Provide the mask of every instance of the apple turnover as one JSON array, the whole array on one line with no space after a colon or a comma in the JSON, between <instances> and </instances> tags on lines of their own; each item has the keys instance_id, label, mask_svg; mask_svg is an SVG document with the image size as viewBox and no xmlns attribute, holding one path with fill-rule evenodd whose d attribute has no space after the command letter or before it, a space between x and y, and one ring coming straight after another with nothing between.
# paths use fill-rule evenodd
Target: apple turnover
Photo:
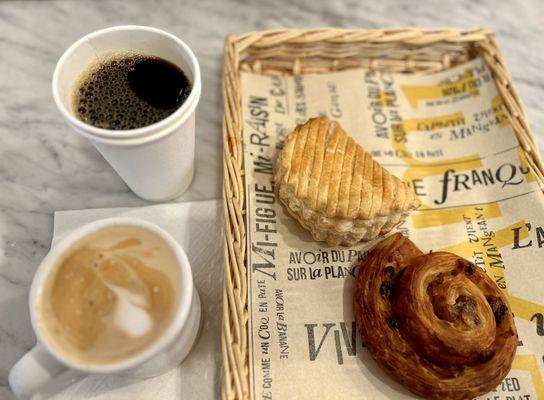
<instances>
[{"instance_id":1,"label":"apple turnover","mask_svg":"<svg viewBox=\"0 0 544 400\"><path fill-rule=\"evenodd\" d=\"M354 301L354 314L363 342L378 364L391 376L411 391L427 399L435 400L469 400L496 388L509 372L515 355L518 340L512 312L503 293L483 270L466 260L451 253L439 252L423 254L417 246L408 239L398 233L385 239L373 248L359 267L356 282Z\"/></svg>"},{"instance_id":2,"label":"apple turnover","mask_svg":"<svg viewBox=\"0 0 544 400\"><path fill-rule=\"evenodd\" d=\"M413 210L418 207L420 203L412 189L373 160L354 139L348 136L338 123L325 117L309 119L305 124L297 126L286 138L285 145L276 162L275 183L279 198L285 205L290 213L305 228L310 231L315 240L324 241L331 245L352 245L361 241L368 241L388 232L405 218Z\"/></svg>"}]
</instances>

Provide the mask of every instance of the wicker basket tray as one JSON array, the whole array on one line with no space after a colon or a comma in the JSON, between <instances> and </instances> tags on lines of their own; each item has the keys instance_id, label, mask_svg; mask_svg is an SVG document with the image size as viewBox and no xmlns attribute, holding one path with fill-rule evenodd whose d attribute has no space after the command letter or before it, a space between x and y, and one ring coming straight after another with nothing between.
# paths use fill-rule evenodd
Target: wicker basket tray
<instances>
[{"instance_id":1,"label":"wicker basket tray","mask_svg":"<svg viewBox=\"0 0 544 400\"><path fill-rule=\"evenodd\" d=\"M482 57L493 74L497 87L506 107L512 126L532 168L542 187L544 182L544 169L524 111L495 40L493 32L487 29L438 29L432 30L412 29L349 30L339 29L311 29L307 30L278 30L252 33L229 37L226 42L223 81L224 115L223 124L224 158L223 204L224 210L224 252L225 262L222 343L222 399L249 399L248 330L245 205L245 197L240 71L247 71L269 75L320 73L360 68L393 72L411 72L430 73L449 68L478 56Z\"/></svg>"}]
</instances>

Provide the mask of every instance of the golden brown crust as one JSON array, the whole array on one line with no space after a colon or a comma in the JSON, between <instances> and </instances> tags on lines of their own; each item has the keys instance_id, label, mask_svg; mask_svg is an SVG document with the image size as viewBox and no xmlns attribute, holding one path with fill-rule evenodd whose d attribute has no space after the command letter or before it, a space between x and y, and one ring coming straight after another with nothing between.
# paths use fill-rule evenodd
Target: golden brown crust
<instances>
[{"instance_id":1,"label":"golden brown crust","mask_svg":"<svg viewBox=\"0 0 544 400\"><path fill-rule=\"evenodd\" d=\"M418 207L420 203L411 189L405 184L382 167L351 138L346 133L338 123L325 117L310 119L287 136L284 148L279 155L276 164L275 184L281 201L289 208L291 214L310 231L316 240L324 240L331 244L340 244L351 245L359 241L373 240L378 234L387 232L407 216L409 212Z\"/></svg>"},{"instance_id":2,"label":"golden brown crust","mask_svg":"<svg viewBox=\"0 0 544 400\"><path fill-rule=\"evenodd\" d=\"M359 267L354 296L354 314L365 345L379 365L396 380L413 392L428 399L455 400L471 399L495 388L510 371L517 345L517 335L512 314L505 297L492 280L479 268L462 258L450 253L442 252L424 254L408 239L398 233L385 239L373 248Z\"/></svg>"}]
</instances>

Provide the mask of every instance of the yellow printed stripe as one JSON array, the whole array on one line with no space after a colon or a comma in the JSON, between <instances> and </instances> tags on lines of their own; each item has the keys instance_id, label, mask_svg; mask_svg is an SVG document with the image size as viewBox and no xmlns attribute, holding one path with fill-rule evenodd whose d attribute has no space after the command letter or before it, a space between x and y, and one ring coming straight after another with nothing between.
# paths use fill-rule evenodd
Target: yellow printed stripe
<instances>
[{"instance_id":1,"label":"yellow printed stripe","mask_svg":"<svg viewBox=\"0 0 544 400\"><path fill-rule=\"evenodd\" d=\"M428 118L424 118L412 119L404 121L402 123L392 127L392 146L395 151L406 164L410 165L406 170L402 178L405 182L410 183L415 179L422 179L436 175L443 175L445 171L451 168L450 164L454 164L457 171L461 171L479 168L483 165L478 154L455 158L444 161L434 162L423 161L411 157L407 148L407 141L405 137L415 132L435 129L440 126L452 126L456 124L464 123L465 119L463 113L454 113ZM423 203L421 207L423 209L431 208ZM416 168L411 166L417 166Z\"/></svg>"},{"instance_id":2,"label":"yellow printed stripe","mask_svg":"<svg viewBox=\"0 0 544 400\"><path fill-rule=\"evenodd\" d=\"M498 126L502 127L510 125L510 121L508 116L506 113L504 104L502 98L498 95L496 95L492 100L491 106L492 108L493 113L498 121L500 121Z\"/></svg>"},{"instance_id":3,"label":"yellow printed stripe","mask_svg":"<svg viewBox=\"0 0 544 400\"><path fill-rule=\"evenodd\" d=\"M378 104L382 107L390 107L395 105L396 103L396 97L394 93L395 92L387 91L379 91L377 100Z\"/></svg>"},{"instance_id":4,"label":"yellow printed stripe","mask_svg":"<svg viewBox=\"0 0 544 400\"><path fill-rule=\"evenodd\" d=\"M473 76L473 72L471 68L467 68L464 72L463 76L457 81L440 84L439 85L423 86L401 85L401 89L409 103L414 108L416 108L418 101L449 97L465 93L475 96L479 96L479 91Z\"/></svg>"},{"instance_id":5,"label":"yellow printed stripe","mask_svg":"<svg viewBox=\"0 0 544 400\"><path fill-rule=\"evenodd\" d=\"M513 362L512 369L526 371L530 372L533 383L534 388L536 392L537 399L544 400L544 384L541 372L540 373L537 361L536 356L532 355L517 355Z\"/></svg>"},{"instance_id":6,"label":"yellow printed stripe","mask_svg":"<svg viewBox=\"0 0 544 400\"><path fill-rule=\"evenodd\" d=\"M417 164L426 166L409 167L406 169L402 177L403 181L411 184L414 180L418 179L422 180L431 176L439 175L443 175L445 171L453 167L449 164L418 163ZM456 171L462 171L476 169L482 167L482 163L476 154L472 156L462 157L447 160L454 164ZM420 209L431 209L432 207L424 203L423 198L419 197L422 202Z\"/></svg>"},{"instance_id":7,"label":"yellow printed stripe","mask_svg":"<svg viewBox=\"0 0 544 400\"><path fill-rule=\"evenodd\" d=\"M508 298L513 311L517 317L530 321L535 314L544 312L544 308L542 305L526 300L520 298L515 296L509 295Z\"/></svg>"},{"instance_id":8,"label":"yellow printed stripe","mask_svg":"<svg viewBox=\"0 0 544 400\"><path fill-rule=\"evenodd\" d=\"M394 125L393 124L392 129L394 133L398 133L402 131L406 134L417 131L430 131L457 126L465 124L465 118L463 113L458 112L456 113L443 115L434 117L409 119L405 120L400 124Z\"/></svg>"},{"instance_id":9,"label":"yellow printed stripe","mask_svg":"<svg viewBox=\"0 0 544 400\"><path fill-rule=\"evenodd\" d=\"M532 182L536 181L536 177L534 173L529 165L525 154L522 148L518 146L517 152L520 163L520 166L524 172L527 171L525 178L527 182Z\"/></svg>"},{"instance_id":10,"label":"yellow printed stripe","mask_svg":"<svg viewBox=\"0 0 544 400\"><path fill-rule=\"evenodd\" d=\"M506 246L513 243L513 237L510 230L516 227L521 227L520 236L520 240L524 239L528 237L528 232L525 226L525 221L523 220L495 232L493 239L493 244L498 248ZM472 257L474 251L480 251L484 253L486 249L484 245L485 243L482 238L477 242L471 243L467 241L463 242L444 248L443 251L451 252L465 258ZM484 257L484 261L486 261L486 267L489 267L489 260Z\"/></svg>"},{"instance_id":11,"label":"yellow printed stripe","mask_svg":"<svg viewBox=\"0 0 544 400\"><path fill-rule=\"evenodd\" d=\"M425 228L460 223L464 222L463 215L464 215L474 212L474 206L465 206L449 209L429 210L412 215L412 222L415 228ZM483 214L483 217L487 220L501 216L502 214L500 207L498 203L492 203L490 204L478 206L478 212Z\"/></svg>"},{"instance_id":12,"label":"yellow printed stripe","mask_svg":"<svg viewBox=\"0 0 544 400\"><path fill-rule=\"evenodd\" d=\"M473 257L475 252L480 252L482 256L486 269L487 274L497 283L504 283L505 286L499 285L507 298L514 314L518 317L530 321L531 317L536 313L544 313L544 306L510 295L507 288L505 279L504 268L502 265L494 266L492 257L489 254L485 239L480 237L478 241L471 243L467 241L441 249L444 251L451 252L465 258ZM520 228L520 240L526 239L529 235L525 225L525 221L523 220L496 231L490 242L497 249L513 244L512 228Z\"/></svg>"}]
</instances>

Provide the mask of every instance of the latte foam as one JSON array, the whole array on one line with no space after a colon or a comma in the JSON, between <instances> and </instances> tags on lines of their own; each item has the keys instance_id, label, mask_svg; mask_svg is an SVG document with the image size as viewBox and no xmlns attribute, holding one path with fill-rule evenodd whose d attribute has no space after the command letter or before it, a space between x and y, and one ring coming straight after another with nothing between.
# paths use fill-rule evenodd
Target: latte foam
<instances>
[{"instance_id":1,"label":"latte foam","mask_svg":"<svg viewBox=\"0 0 544 400\"><path fill-rule=\"evenodd\" d=\"M179 271L177 258L161 238L142 228L127 226L115 226L106 228L81 240L63 257L47 282L42 297L39 317L47 337L61 353L79 363L87 364L116 362L141 352L155 341L165 330L171 321L179 299Z\"/></svg>"}]
</instances>

